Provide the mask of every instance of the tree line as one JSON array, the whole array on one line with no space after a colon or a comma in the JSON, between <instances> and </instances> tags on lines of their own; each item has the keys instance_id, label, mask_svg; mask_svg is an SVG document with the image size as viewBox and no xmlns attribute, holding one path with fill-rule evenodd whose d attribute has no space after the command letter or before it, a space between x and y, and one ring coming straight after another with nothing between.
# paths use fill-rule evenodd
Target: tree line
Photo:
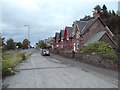
<instances>
[{"instance_id":1,"label":"tree line","mask_svg":"<svg viewBox=\"0 0 120 90\"><path fill-rule=\"evenodd\" d=\"M107 6L105 4L101 7L100 5L96 5L93 9L95 9L93 10L100 14L100 16L102 19L106 19L110 18L114 16L118 16L117 12L116 14L114 10L108 10ZM87 21L91 19L92 17L89 15L85 15L85 17L79 20Z\"/></svg>"},{"instance_id":2,"label":"tree line","mask_svg":"<svg viewBox=\"0 0 120 90\"><path fill-rule=\"evenodd\" d=\"M42 48L47 46L47 44L43 41L45 40L39 40L36 44L36 48Z\"/></svg>"},{"instance_id":3,"label":"tree line","mask_svg":"<svg viewBox=\"0 0 120 90\"><path fill-rule=\"evenodd\" d=\"M5 42L5 37L4 39L1 35L0 38L0 48L3 50L8 50L21 49L27 49L32 46L30 46L30 41L27 39L25 39L21 42L15 42L14 39L10 38Z\"/></svg>"}]
</instances>

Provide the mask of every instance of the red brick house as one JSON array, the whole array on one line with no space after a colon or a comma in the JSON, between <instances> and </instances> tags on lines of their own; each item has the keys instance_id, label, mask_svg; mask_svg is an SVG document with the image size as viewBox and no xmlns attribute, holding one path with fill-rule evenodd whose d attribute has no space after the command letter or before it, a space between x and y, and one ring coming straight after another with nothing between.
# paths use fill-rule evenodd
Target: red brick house
<instances>
[{"instance_id":1,"label":"red brick house","mask_svg":"<svg viewBox=\"0 0 120 90\"><path fill-rule=\"evenodd\" d=\"M66 26L64 32L64 36L63 47L66 48L70 48L72 44L72 37L73 39L72 35L73 29L74 28Z\"/></svg>"},{"instance_id":2,"label":"red brick house","mask_svg":"<svg viewBox=\"0 0 120 90\"><path fill-rule=\"evenodd\" d=\"M63 47L64 35L64 30L60 30L59 39L58 43L59 41L59 48L62 49Z\"/></svg>"},{"instance_id":3,"label":"red brick house","mask_svg":"<svg viewBox=\"0 0 120 90\"><path fill-rule=\"evenodd\" d=\"M54 43L54 48L58 48L59 46L59 35L61 34L57 32L56 31L55 36L54 40L55 38Z\"/></svg>"},{"instance_id":4,"label":"red brick house","mask_svg":"<svg viewBox=\"0 0 120 90\"><path fill-rule=\"evenodd\" d=\"M102 20L100 17L93 17L91 20L87 21L77 21L73 22L73 33L72 31L73 36L74 40L73 38L73 44L74 42L73 46L75 51L78 49L84 47L82 46L86 46L90 43L93 43L97 41L102 41L107 43L113 47L114 48L116 47L116 43L114 42L113 37L114 36L112 32L110 30Z\"/></svg>"},{"instance_id":5,"label":"red brick house","mask_svg":"<svg viewBox=\"0 0 120 90\"><path fill-rule=\"evenodd\" d=\"M80 44L80 39L83 39L81 38L80 38L80 34L87 23L87 21L74 21L73 24L73 30L72 34L73 38L72 42L74 50L75 51L80 48L79 42ZM81 44L82 44L82 43L81 42Z\"/></svg>"}]
</instances>

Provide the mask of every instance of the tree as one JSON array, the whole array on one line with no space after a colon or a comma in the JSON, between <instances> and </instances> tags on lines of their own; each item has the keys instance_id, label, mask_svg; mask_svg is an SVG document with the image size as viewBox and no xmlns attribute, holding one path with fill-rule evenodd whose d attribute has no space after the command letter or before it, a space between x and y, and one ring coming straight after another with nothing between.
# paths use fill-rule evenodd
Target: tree
<instances>
[{"instance_id":1,"label":"tree","mask_svg":"<svg viewBox=\"0 0 120 90\"><path fill-rule=\"evenodd\" d=\"M8 39L6 43L7 45L6 46L8 50L17 48L15 47L15 43L13 39L11 38L9 39Z\"/></svg>"},{"instance_id":2,"label":"tree","mask_svg":"<svg viewBox=\"0 0 120 90\"><path fill-rule=\"evenodd\" d=\"M47 46L46 43L45 44L43 40L40 40L40 42L39 40L37 44L36 42L37 47L42 48L46 46Z\"/></svg>"},{"instance_id":3,"label":"tree","mask_svg":"<svg viewBox=\"0 0 120 90\"><path fill-rule=\"evenodd\" d=\"M101 7L98 5L97 4L94 8L95 11L97 11L97 13L101 13Z\"/></svg>"},{"instance_id":4,"label":"tree","mask_svg":"<svg viewBox=\"0 0 120 90\"><path fill-rule=\"evenodd\" d=\"M22 43L23 47L23 49L28 49L28 48L30 45L30 41L28 39L24 39Z\"/></svg>"},{"instance_id":5,"label":"tree","mask_svg":"<svg viewBox=\"0 0 120 90\"><path fill-rule=\"evenodd\" d=\"M2 50L5 50L6 49L5 38L2 37L2 34L0 37L0 50L2 47Z\"/></svg>"},{"instance_id":6,"label":"tree","mask_svg":"<svg viewBox=\"0 0 120 90\"><path fill-rule=\"evenodd\" d=\"M115 17L116 14L114 10L112 10L112 13Z\"/></svg>"},{"instance_id":7,"label":"tree","mask_svg":"<svg viewBox=\"0 0 120 90\"><path fill-rule=\"evenodd\" d=\"M108 13L111 15L112 14L111 11L110 9Z\"/></svg>"},{"instance_id":8,"label":"tree","mask_svg":"<svg viewBox=\"0 0 120 90\"><path fill-rule=\"evenodd\" d=\"M22 48L23 48L23 46L21 42L17 42L16 45L16 47L17 45L19 49Z\"/></svg>"},{"instance_id":9,"label":"tree","mask_svg":"<svg viewBox=\"0 0 120 90\"><path fill-rule=\"evenodd\" d=\"M91 19L92 17L89 15L84 15L86 16L82 19L79 20L83 21L87 21Z\"/></svg>"},{"instance_id":10,"label":"tree","mask_svg":"<svg viewBox=\"0 0 120 90\"><path fill-rule=\"evenodd\" d=\"M104 4L102 8L103 13L106 14L108 13L106 5Z\"/></svg>"},{"instance_id":11,"label":"tree","mask_svg":"<svg viewBox=\"0 0 120 90\"><path fill-rule=\"evenodd\" d=\"M108 11L106 5L104 4L101 10L101 11L100 15L102 19L107 18L109 18Z\"/></svg>"}]
</instances>

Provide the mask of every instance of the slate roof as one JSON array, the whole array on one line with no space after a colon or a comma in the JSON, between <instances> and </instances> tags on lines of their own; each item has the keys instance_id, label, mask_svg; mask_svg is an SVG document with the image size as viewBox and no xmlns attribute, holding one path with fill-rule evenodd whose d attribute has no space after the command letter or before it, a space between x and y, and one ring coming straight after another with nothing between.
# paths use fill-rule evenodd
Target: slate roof
<instances>
[{"instance_id":1,"label":"slate roof","mask_svg":"<svg viewBox=\"0 0 120 90\"><path fill-rule=\"evenodd\" d=\"M84 34L88 29L89 28L96 22L96 20L100 19L99 20L104 24L102 25L106 26L104 22L102 21L100 17L95 17L97 18L93 18L88 21L87 22L87 23L83 29L81 34Z\"/></svg>"},{"instance_id":2,"label":"slate roof","mask_svg":"<svg viewBox=\"0 0 120 90\"><path fill-rule=\"evenodd\" d=\"M55 35L55 39L59 39L59 35L61 34L56 32Z\"/></svg>"},{"instance_id":3,"label":"slate roof","mask_svg":"<svg viewBox=\"0 0 120 90\"><path fill-rule=\"evenodd\" d=\"M93 43L99 41L106 32L107 31L101 31L103 32L99 32L94 35L89 39L87 39L89 40L85 42L84 46L86 46L91 43Z\"/></svg>"},{"instance_id":4,"label":"slate roof","mask_svg":"<svg viewBox=\"0 0 120 90\"><path fill-rule=\"evenodd\" d=\"M64 30L61 30L60 33L59 38L63 38L64 36Z\"/></svg>"},{"instance_id":5,"label":"slate roof","mask_svg":"<svg viewBox=\"0 0 120 90\"><path fill-rule=\"evenodd\" d=\"M82 29L81 34L80 32L81 35L85 33L96 21L97 20L99 19L101 22L105 27L109 33L113 36L114 36L114 35L106 25L102 20L100 17L95 17L97 18L93 18L86 22L86 26L85 24L84 27ZM81 25L81 27L82 27L82 26Z\"/></svg>"},{"instance_id":6,"label":"slate roof","mask_svg":"<svg viewBox=\"0 0 120 90\"><path fill-rule=\"evenodd\" d=\"M81 32L87 23L87 21L76 21L76 23L79 29L77 29Z\"/></svg>"},{"instance_id":7,"label":"slate roof","mask_svg":"<svg viewBox=\"0 0 120 90\"><path fill-rule=\"evenodd\" d=\"M72 37L73 28L71 27L66 27L68 32L67 35L68 33L68 38Z\"/></svg>"}]
</instances>

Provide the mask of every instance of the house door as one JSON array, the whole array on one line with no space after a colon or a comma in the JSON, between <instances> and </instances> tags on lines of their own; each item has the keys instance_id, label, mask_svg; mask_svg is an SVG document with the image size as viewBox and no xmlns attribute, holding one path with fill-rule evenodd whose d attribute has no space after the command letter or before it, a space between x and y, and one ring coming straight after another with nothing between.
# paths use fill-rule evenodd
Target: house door
<instances>
[{"instance_id":1,"label":"house door","mask_svg":"<svg viewBox=\"0 0 120 90\"><path fill-rule=\"evenodd\" d=\"M75 42L73 46L74 52L76 52L79 48L79 42Z\"/></svg>"}]
</instances>

